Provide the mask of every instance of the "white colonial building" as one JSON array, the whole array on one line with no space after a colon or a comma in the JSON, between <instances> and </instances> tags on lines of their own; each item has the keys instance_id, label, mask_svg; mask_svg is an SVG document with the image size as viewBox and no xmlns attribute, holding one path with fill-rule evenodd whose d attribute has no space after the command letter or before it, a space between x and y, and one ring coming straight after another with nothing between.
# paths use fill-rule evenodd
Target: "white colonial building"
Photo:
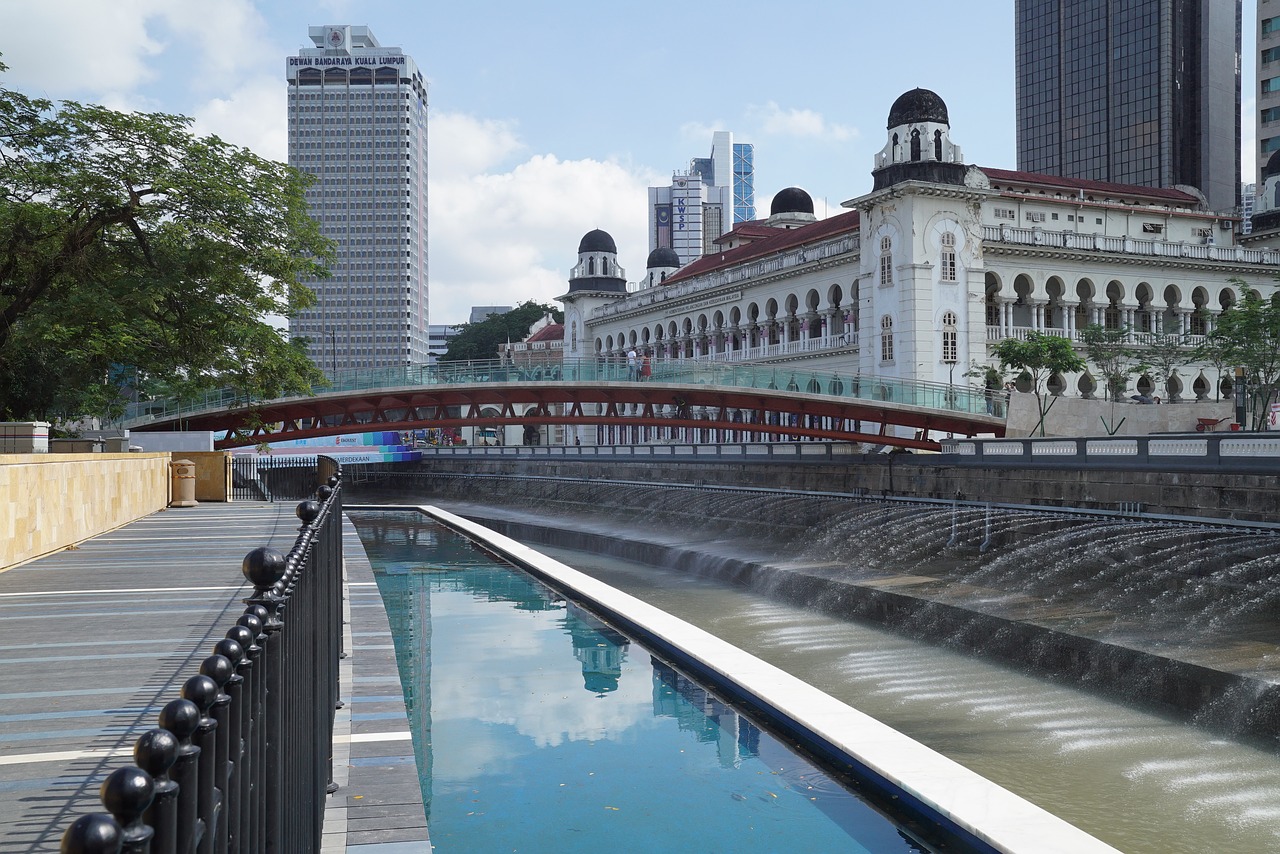
<instances>
[{"instance_id":1,"label":"white colonial building","mask_svg":"<svg viewBox=\"0 0 1280 854\"><path fill-rule=\"evenodd\" d=\"M769 218L741 224L716 242L721 249L675 271L667 258L650 258L652 268L638 285L626 286L611 236L595 230L584 238L566 302L566 358L615 358L635 346L656 358L786 364L809 370L959 383L971 365L991 363L990 343L1034 331L1079 340L1083 329L1092 323L1142 333L1179 331L1191 343L1211 329L1216 315L1238 298L1232 278L1267 296L1276 286L1280 254L1267 248L1246 248L1236 242L1238 218L1211 212L1195 188L1145 188L966 165L952 140L946 105L935 93L918 88L900 96L890 109L885 147L875 158L872 190L843 204L851 211L819 222L807 192L792 188L775 196ZM1164 391L1173 399L1210 398L1220 377L1206 365L1183 366ZM1055 392L1090 396L1100 383L1088 372L1052 381Z\"/></svg>"}]
</instances>

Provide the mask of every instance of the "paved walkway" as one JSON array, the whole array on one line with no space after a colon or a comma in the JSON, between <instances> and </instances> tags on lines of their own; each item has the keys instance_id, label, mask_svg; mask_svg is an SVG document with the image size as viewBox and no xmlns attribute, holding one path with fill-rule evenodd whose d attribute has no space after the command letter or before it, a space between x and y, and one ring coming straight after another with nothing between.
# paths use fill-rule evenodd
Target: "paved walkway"
<instances>
[{"instance_id":1,"label":"paved walkway","mask_svg":"<svg viewBox=\"0 0 1280 854\"><path fill-rule=\"evenodd\" d=\"M240 561L250 549L265 544L284 552L292 546L298 525L293 504L236 503L167 510L52 555L0 572L0 852L57 851L63 829L80 813L101 810L97 790L105 774L130 761L136 736L155 726L156 717L244 610L241 600L252 591L240 573ZM334 776L341 787L326 809L325 850L383 854L429 850L413 754L386 616L362 548L349 524L344 529L344 553L350 589L345 605L347 621L341 677L343 708L338 712Z\"/></svg>"}]
</instances>

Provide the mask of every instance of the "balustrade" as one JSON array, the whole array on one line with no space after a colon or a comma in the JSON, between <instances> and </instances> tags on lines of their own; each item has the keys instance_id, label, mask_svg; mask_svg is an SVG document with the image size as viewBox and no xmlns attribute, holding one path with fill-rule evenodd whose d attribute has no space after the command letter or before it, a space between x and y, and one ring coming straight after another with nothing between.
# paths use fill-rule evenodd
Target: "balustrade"
<instances>
[{"instance_id":1,"label":"balustrade","mask_svg":"<svg viewBox=\"0 0 1280 854\"><path fill-rule=\"evenodd\" d=\"M325 480L313 499L298 504L299 534L287 556L263 547L247 554L241 570L255 588L245 612L183 686L180 698L169 702L158 715L158 727L138 738L134 751L136 765L114 770L104 781L100 795L107 812L78 817L62 835L62 852L115 851L190 854L319 852L321 843L325 798L332 784L333 719L339 702L338 663L341 656L341 473L335 461L320 457L318 475Z\"/></svg>"}]
</instances>

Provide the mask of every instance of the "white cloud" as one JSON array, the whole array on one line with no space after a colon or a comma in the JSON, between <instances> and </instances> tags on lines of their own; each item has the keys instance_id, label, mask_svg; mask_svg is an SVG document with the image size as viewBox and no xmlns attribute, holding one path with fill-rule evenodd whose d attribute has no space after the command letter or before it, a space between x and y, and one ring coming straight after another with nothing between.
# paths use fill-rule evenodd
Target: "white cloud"
<instances>
[{"instance_id":1,"label":"white cloud","mask_svg":"<svg viewBox=\"0 0 1280 854\"><path fill-rule=\"evenodd\" d=\"M521 147L505 123L467 120L454 116L449 125L480 136L473 141L476 157L445 153L443 162L435 159L440 145L437 128L432 128L433 150L429 174L430 206L430 294L432 323L455 323L466 319L473 304L517 304L528 299L551 303L567 289L568 270L576 263L577 245L583 235L594 228L606 229L619 245L620 261L632 279L640 279L647 251L647 188L656 178L630 170L614 161L562 160L550 155L536 155L503 172L460 168L464 164L497 159Z\"/></svg>"},{"instance_id":2,"label":"white cloud","mask_svg":"<svg viewBox=\"0 0 1280 854\"><path fill-rule=\"evenodd\" d=\"M200 135L214 134L230 143L249 148L260 156L283 162L287 160L287 136L286 93L280 79L261 77L246 82L223 97L212 99L195 110L193 130Z\"/></svg>"},{"instance_id":3,"label":"white cloud","mask_svg":"<svg viewBox=\"0 0 1280 854\"><path fill-rule=\"evenodd\" d=\"M153 74L146 61L162 52L164 46L147 33L145 24L156 4L137 0L112 3L90 2L28 2L24 0L5 0L0 6L5 24L4 61L10 68L11 85L28 93L60 99L82 90L98 94L124 92L152 78Z\"/></svg>"},{"instance_id":4,"label":"white cloud","mask_svg":"<svg viewBox=\"0 0 1280 854\"><path fill-rule=\"evenodd\" d=\"M525 148L516 135L513 123L481 119L459 113L433 113L430 118L429 134L430 164L433 173L445 175L473 175L499 166Z\"/></svg>"},{"instance_id":5,"label":"white cloud","mask_svg":"<svg viewBox=\"0 0 1280 854\"><path fill-rule=\"evenodd\" d=\"M775 102L771 101L763 105L753 105L748 108L748 116L759 125L759 132L769 135L818 138L841 142L853 140L860 134L856 128L830 122L822 114L812 110L795 108L785 109Z\"/></svg>"}]
</instances>

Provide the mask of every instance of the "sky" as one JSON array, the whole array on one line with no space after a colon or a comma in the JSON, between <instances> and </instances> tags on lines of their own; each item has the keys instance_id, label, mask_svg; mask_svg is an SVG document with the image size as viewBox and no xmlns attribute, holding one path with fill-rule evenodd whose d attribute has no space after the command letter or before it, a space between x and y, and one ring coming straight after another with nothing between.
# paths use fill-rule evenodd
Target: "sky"
<instances>
[{"instance_id":1,"label":"sky","mask_svg":"<svg viewBox=\"0 0 1280 854\"><path fill-rule=\"evenodd\" d=\"M466 321L472 305L515 305L529 299L550 303L565 290L581 236L598 227L614 236L628 280L641 280L647 255L647 187L666 184L694 158L709 156L713 131L727 130L755 147L757 211L765 216L775 192L795 185L811 193L819 217L843 212L840 203L870 190L873 156L884 146L887 111L897 96L917 86L937 92L948 105L952 137L969 164L1015 169L1013 0L926 0L893 4L856 0L649 0L643 4L594 0L357 3L350 0L220 0L213 4L184 0L0 0L0 60L10 67L0 82L29 95L92 102L123 110L158 111L191 116L197 133L214 134L270 159L287 160L285 58L310 45L307 27L328 24L368 25L382 45L403 47L428 79L430 322L450 324ZM1253 36L1256 0L1244 2L1243 173L1254 174Z\"/></svg>"}]
</instances>

